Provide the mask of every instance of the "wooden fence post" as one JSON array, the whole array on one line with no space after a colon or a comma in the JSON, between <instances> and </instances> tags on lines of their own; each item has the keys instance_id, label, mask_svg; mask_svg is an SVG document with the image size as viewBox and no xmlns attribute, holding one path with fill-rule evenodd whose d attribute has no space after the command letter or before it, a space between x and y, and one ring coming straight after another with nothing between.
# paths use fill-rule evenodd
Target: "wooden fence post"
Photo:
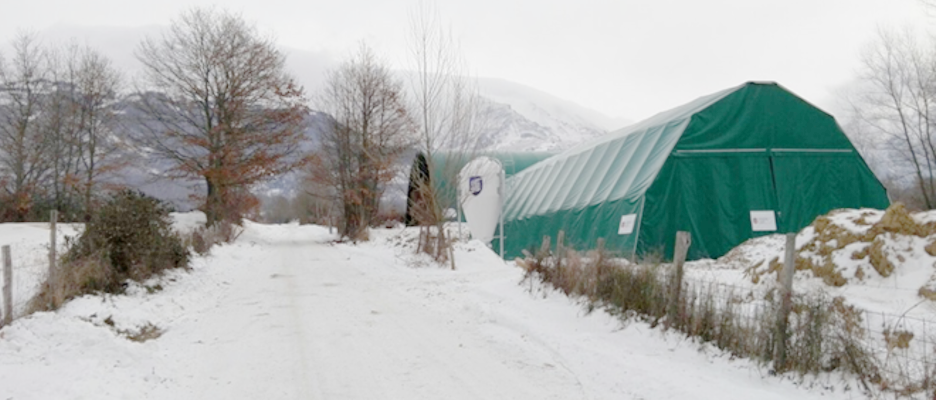
<instances>
[{"instance_id":1,"label":"wooden fence post","mask_svg":"<svg viewBox=\"0 0 937 400\"><path fill-rule=\"evenodd\" d=\"M56 247L57 220L58 214L57 210L52 210L50 214L50 238L49 261L49 281L52 288L56 287L58 277L56 265Z\"/></svg>"},{"instance_id":2,"label":"wooden fence post","mask_svg":"<svg viewBox=\"0 0 937 400\"><path fill-rule=\"evenodd\" d=\"M673 325L677 320L682 288L683 272L683 268L691 242L691 237L690 232L684 231L679 231L676 233L673 259L675 269L672 282L672 288L669 311L668 325Z\"/></svg>"},{"instance_id":3,"label":"wooden fence post","mask_svg":"<svg viewBox=\"0 0 937 400\"><path fill-rule=\"evenodd\" d=\"M549 256L550 250L551 240L550 236L544 236L542 242L542 244L540 250L542 256L547 257Z\"/></svg>"},{"instance_id":4,"label":"wooden fence post","mask_svg":"<svg viewBox=\"0 0 937 400\"><path fill-rule=\"evenodd\" d=\"M784 268L782 273L780 285L780 298L781 304L777 324L775 348L775 371L779 372L785 370L786 358L786 346L788 327L788 317L792 307L792 291L793 277L795 270L795 259L796 233L787 233L786 240Z\"/></svg>"},{"instance_id":5,"label":"wooden fence post","mask_svg":"<svg viewBox=\"0 0 937 400\"><path fill-rule=\"evenodd\" d=\"M3 277L4 281L3 286L3 300L4 304L3 311L3 322L1 325L9 325L12 321L12 271L11 252L9 244L2 246L3 268Z\"/></svg>"},{"instance_id":6,"label":"wooden fence post","mask_svg":"<svg viewBox=\"0 0 937 400\"><path fill-rule=\"evenodd\" d=\"M556 252L557 266L561 266L562 259L565 257L563 250L564 249L563 242L565 238L565 233L562 229L558 231L556 246Z\"/></svg>"}]
</instances>

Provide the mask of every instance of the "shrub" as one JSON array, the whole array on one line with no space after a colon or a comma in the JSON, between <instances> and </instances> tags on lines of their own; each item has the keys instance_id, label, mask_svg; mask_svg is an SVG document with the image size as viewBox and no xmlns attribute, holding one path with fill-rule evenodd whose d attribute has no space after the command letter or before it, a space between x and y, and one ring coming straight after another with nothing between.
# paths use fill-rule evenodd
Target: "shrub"
<instances>
[{"instance_id":1,"label":"shrub","mask_svg":"<svg viewBox=\"0 0 937 400\"><path fill-rule=\"evenodd\" d=\"M50 279L33 302L32 310L55 309L69 298L98 291L113 293L122 292L124 280L143 281L167 269L184 267L188 265L189 253L178 234L173 231L168 207L159 201L145 196L138 192L126 190L117 193L92 215L84 230L63 256L54 282Z\"/></svg>"},{"instance_id":2,"label":"shrub","mask_svg":"<svg viewBox=\"0 0 937 400\"><path fill-rule=\"evenodd\" d=\"M232 243L243 231L243 227L231 223L222 221L216 223L211 226L200 226L189 234L185 239L186 247L189 247L198 254L203 256L209 254L211 248L216 245L222 243Z\"/></svg>"}]
</instances>

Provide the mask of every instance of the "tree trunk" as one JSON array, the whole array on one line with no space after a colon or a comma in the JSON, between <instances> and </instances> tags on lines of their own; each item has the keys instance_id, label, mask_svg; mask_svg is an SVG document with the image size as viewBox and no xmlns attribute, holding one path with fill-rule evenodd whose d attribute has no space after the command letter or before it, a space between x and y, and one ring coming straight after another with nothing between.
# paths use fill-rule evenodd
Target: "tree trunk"
<instances>
[{"instance_id":1,"label":"tree trunk","mask_svg":"<svg viewBox=\"0 0 937 400\"><path fill-rule=\"evenodd\" d=\"M210 178L206 177L207 193L204 209L206 216L206 226L210 227L221 220L220 208L219 205L220 189L216 183Z\"/></svg>"}]
</instances>

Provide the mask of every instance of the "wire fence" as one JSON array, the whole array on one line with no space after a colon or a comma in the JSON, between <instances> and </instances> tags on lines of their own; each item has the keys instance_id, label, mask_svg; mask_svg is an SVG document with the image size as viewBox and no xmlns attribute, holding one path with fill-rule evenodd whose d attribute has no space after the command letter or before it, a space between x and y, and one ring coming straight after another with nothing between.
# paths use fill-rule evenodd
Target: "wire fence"
<instances>
[{"instance_id":1,"label":"wire fence","mask_svg":"<svg viewBox=\"0 0 937 400\"><path fill-rule=\"evenodd\" d=\"M793 295L792 328L793 334L792 340L809 340L804 332L806 324L821 322L825 325L819 331L821 345L817 345L817 349L825 349L823 343L841 343L845 340L858 342L864 352L870 356L876 373L867 378L874 383L878 383L881 389L903 388L898 393L919 390L933 392L934 388L921 387L922 383L933 382L937 349L935 345L935 320L879 311L866 310L819 293L803 294ZM769 319L776 310L778 299L776 288L768 287L735 285L717 281L689 278L683 278L685 296L692 302L711 302L723 312L732 307L731 314L741 324L758 329L773 329ZM809 307L823 307L830 312L820 319L810 318L806 315ZM837 363L847 362L832 358L824 359L821 354L818 361L825 364L821 369L833 369Z\"/></svg>"},{"instance_id":2,"label":"wire fence","mask_svg":"<svg viewBox=\"0 0 937 400\"><path fill-rule=\"evenodd\" d=\"M859 308L839 296L833 297L828 290L793 291L794 262L784 264L777 283L732 284L725 281L739 278L738 273L711 271L710 280L685 276L682 256L690 241L677 233L674 264L638 264L614 259L602 250L605 242L600 239L595 250L584 253L566 250L560 244L564 235L560 230L554 252L548 235L538 251L528 253L522 265L527 271L525 279L538 279L572 296L584 297L591 308L600 307L625 319L636 318L682 332L704 343L710 343L734 356L754 359L773 366L775 372L794 371L802 376L838 371L855 379L855 386L869 394L888 392L898 397L934 397L935 357L934 320ZM910 295L910 291L875 287L893 297L897 292ZM793 250L794 236L789 234L787 249Z\"/></svg>"},{"instance_id":3,"label":"wire fence","mask_svg":"<svg viewBox=\"0 0 937 400\"><path fill-rule=\"evenodd\" d=\"M33 296L40 291L42 284L46 281L49 272L48 251L48 245L28 244L16 244L10 245L11 261L11 283L10 281L12 315L10 319L15 319L23 316L27 311L29 303ZM0 315L7 309L6 301L4 296L0 296ZM0 275L0 280L5 285L5 279Z\"/></svg>"},{"instance_id":4,"label":"wire fence","mask_svg":"<svg viewBox=\"0 0 937 400\"><path fill-rule=\"evenodd\" d=\"M0 267L7 271L1 274L4 288L8 287L11 293L0 296L0 311L4 314L0 324L5 323L24 315L28 312L30 300L41 291L43 283L47 281L59 254L66 249L68 237L59 238L64 233L61 225L57 224L58 212L54 210L50 212L49 224L31 224L22 226L23 230L19 238L11 243L0 243L4 250L10 253L9 264L5 259ZM66 233L73 230L65 229ZM33 237L32 233L40 234ZM8 275L11 279L6 282Z\"/></svg>"}]
</instances>

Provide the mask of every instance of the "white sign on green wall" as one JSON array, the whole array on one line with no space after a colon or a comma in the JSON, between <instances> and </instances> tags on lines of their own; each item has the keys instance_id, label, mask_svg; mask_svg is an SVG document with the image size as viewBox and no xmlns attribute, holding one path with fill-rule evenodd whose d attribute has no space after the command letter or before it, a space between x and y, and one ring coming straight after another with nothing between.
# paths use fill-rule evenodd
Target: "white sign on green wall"
<instances>
[{"instance_id":1,"label":"white sign on green wall","mask_svg":"<svg viewBox=\"0 0 937 400\"><path fill-rule=\"evenodd\" d=\"M618 235L627 235L633 233L634 228L636 220L636 214L628 214L622 216L619 224Z\"/></svg>"},{"instance_id":2,"label":"white sign on green wall","mask_svg":"<svg viewBox=\"0 0 937 400\"><path fill-rule=\"evenodd\" d=\"M776 231L777 229L775 214L774 210L760 210L756 211L750 211L750 215L752 230L754 232L761 232Z\"/></svg>"}]
</instances>

